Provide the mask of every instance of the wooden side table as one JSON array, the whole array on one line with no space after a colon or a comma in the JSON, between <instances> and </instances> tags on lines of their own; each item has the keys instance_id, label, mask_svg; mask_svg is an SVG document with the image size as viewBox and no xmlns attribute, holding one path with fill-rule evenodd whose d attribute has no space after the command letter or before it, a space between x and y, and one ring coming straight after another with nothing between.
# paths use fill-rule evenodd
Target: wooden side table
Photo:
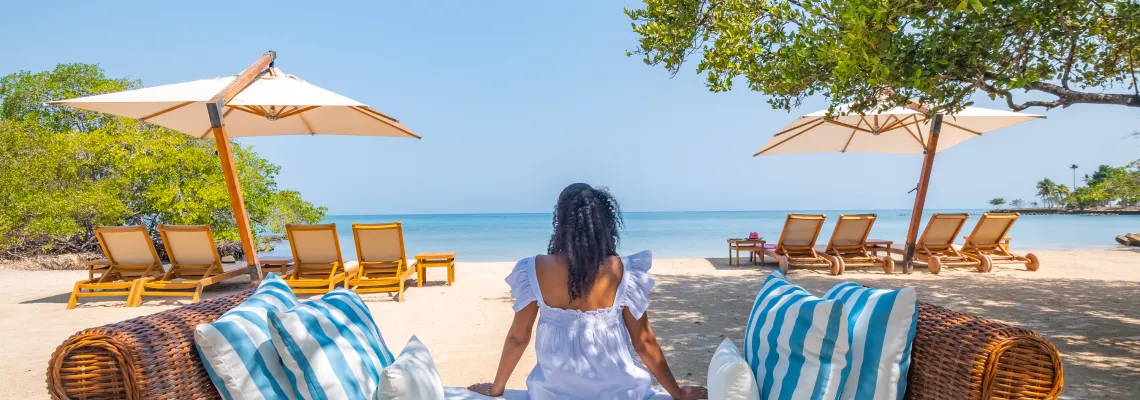
<instances>
[{"instance_id":1,"label":"wooden side table","mask_svg":"<svg viewBox=\"0 0 1140 400\"><path fill-rule=\"evenodd\" d=\"M729 255L729 266L733 265L733 253L735 250L736 261L735 265L740 267L740 252L743 251L749 252L749 261L755 264L758 255L760 265L764 263L764 251L766 242L762 237L755 239L728 239Z\"/></svg>"},{"instance_id":2,"label":"wooden side table","mask_svg":"<svg viewBox=\"0 0 1140 400\"><path fill-rule=\"evenodd\" d=\"M259 279L264 279L265 275L270 272L276 272L283 277L287 274L288 267L292 265L294 261L291 256L259 256L259 263L261 267L261 275Z\"/></svg>"},{"instance_id":3,"label":"wooden side table","mask_svg":"<svg viewBox=\"0 0 1140 400\"><path fill-rule=\"evenodd\" d=\"M84 262L84 264L87 269L89 273L89 279L93 280L96 273L100 273L100 277L107 272L108 272L110 268L109 261L105 259L98 259L94 260L89 260Z\"/></svg>"},{"instance_id":4,"label":"wooden side table","mask_svg":"<svg viewBox=\"0 0 1140 400\"><path fill-rule=\"evenodd\" d=\"M449 286L454 282L455 256L455 252L429 252L427 253L420 253L415 256L417 273L418 271L417 287L422 287L426 279L426 269L432 267L447 267L447 285Z\"/></svg>"},{"instance_id":5,"label":"wooden side table","mask_svg":"<svg viewBox=\"0 0 1140 400\"><path fill-rule=\"evenodd\" d=\"M890 256L892 247L893 245L893 241L880 239L867 239L865 243L867 251L871 252L872 255L877 256L879 251L883 251L887 256Z\"/></svg>"}]
</instances>

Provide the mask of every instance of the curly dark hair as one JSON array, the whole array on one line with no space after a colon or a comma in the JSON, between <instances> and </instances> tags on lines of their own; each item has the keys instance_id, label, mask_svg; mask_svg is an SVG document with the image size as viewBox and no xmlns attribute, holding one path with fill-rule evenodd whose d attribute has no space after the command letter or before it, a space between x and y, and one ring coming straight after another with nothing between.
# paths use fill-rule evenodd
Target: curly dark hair
<instances>
[{"instance_id":1,"label":"curly dark hair","mask_svg":"<svg viewBox=\"0 0 1140 400\"><path fill-rule=\"evenodd\" d=\"M593 284L601 264L607 257L617 255L617 248L620 241L620 231L624 225L619 204L606 188L595 188L583 183L575 183L565 188L561 193L555 208L553 223L554 230L548 246L548 255L563 254L568 258L569 268L568 290L571 301L580 298Z\"/></svg>"}]
</instances>

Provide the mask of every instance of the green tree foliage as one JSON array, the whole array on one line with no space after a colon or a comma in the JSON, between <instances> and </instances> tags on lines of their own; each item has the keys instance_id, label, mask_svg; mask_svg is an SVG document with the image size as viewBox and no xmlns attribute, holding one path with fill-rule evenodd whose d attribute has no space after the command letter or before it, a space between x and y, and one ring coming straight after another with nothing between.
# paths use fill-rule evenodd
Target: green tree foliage
<instances>
[{"instance_id":1,"label":"green tree foliage","mask_svg":"<svg viewBox=\"0 0 1140 400\"><path fill-rule=\"evenodd\" d=\"M1115 202L1119 205L1133 205L1140 202L1140 160L1121 167L1113 167L1105 165L1099 166L1096 172L1086 180L1086 185L1073 191L1071 198L1071 205L1082 209L1095 206L1100 206Z\"/></svg>"},{"instance_id":2,"label":"green tree foliage","mask_svg":"<svg viewBox=\"0 0 1140 400\"><path fill-rule=\"evenodd\" d=\"M1058 185L1048 178L1045 178L1036 184L1037 191L1037 195L1042 199L1042 203L1048 208L1053 207L1056 203L1056 196Z\"/></svg>"},{"instance_id":3,"label":"green tree foliage","mask_svg":"<svg viewBox=\"0 0 1140 400\"><path fill-rule=\"evenodd\" d=\"M823 95L835 105L853 102L854 113L906 104L910 97L932 106L932 111L954 112L969 104L969 97L978 91L1006 100L1011 109L1066 107L1077 103L1112 104L1140 107L1140 93L1136 79L1140 56L1140 3L1129 0L1078 1L1074 0L1031 1L999 0L820 0L644 0L645 8L625 11L641 40L631 55L641 55L646 64L661 65L675 75L690 58L700 58L695 70L706 75L711 91L728 91L738 82L768 95L774 108L792 109L808 96ZM1035 92L1027 102L1015 100L1015 91Z\"/></svg>"},{"instance_id":4,"label":"green tree foliage","mask_svg":"<svg viewBox=\"0 0 1140 400\"><path fill-rule=\"evenodd\" d=\"M0 257L95 250L97 246L90 229L97 225L145 224L153 229L157 224L211 224L218 241L238 241L235 222L213 142L196 139L171 130L133 120L92 112L43 105L46 101L138 88L140 82L107 78L97 66L85 64L61 64L51 71L14 73L0 79ZM256 232L279 231L284 223L316 222L324 218L326 210L304 201L298 192L278 189L274 179L280 168L261 158L249 147L231 142L247 207Z\"/></svg>"},{"instance_id":5,"label":"green tree foliage","mask_svg":"<svg viewBox=\"0 0 1140 400\"><path fill-rule=\"evenodd\" d=\"M1068 186L1063 184L1055 186L1053 197L1053 202L1059 205L1072 206L1072 193Z\"/></svg>"},{"instance_id":6,"label":"green tree foliage","mask_svg":"<svg viewBox=\"0 0 1140 400\"><path fill-rule=\"evenodd\" d=\"M1015 208L1020 208L1024 206L1025 204L1024 200L1018 198L1010 201L1010 205Z\"/></svg>"},{"instance_id":7,"label":"green tree foliage","mask_svg":"<svg viewBox=\"0 0 1140 400\"><path fill-rule=\"evenodd\" d=\"M1001 208L1006 202L1004 198L998 197L999 198L995 198L991 199L989 203L994 206L998 208Z\"/></svg>"},{"instance_id":8,"label":"green tree foliage","mask_svg":"<svg viewBox=\"0 0 1140 400\"><path fill-rule=\"evenodd\" d=\"M1085 183L1090 186L1094 186L1107 179L1110 175L1114 173L1114 168L1108 165L1100 165L1094 173L1090 176L1086 175Z\"/></svg>"}]
</instances>

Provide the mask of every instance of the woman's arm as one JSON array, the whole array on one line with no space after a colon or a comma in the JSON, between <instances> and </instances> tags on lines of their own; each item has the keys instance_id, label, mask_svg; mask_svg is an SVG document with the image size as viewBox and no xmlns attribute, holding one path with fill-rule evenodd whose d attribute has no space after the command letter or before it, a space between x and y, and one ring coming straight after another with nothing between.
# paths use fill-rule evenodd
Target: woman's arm
<instances>
[{"instance_id":1,"label":"woman's arm","mask_svg":"<svg viewBox=\"0 0 1140 400\"><path fill-rule=\"evenodd\" d=\"M622 314L628 330L633 347L643 362L657 380L674 399L701 399L707 397L707 392L701 388L679 386L664 357L663 353L649 322L648 311L639 319L635 319L627 307Z\"/></svg>"},{"instance_id":2,"label":"woman's arm","mask_svg":"<svg viewBox=\"0 0 1140 400\"><path fill-rule=\"evenodd\" d=\"M483 394L491 396L501 396L505 389L506 384L530 342L534 324L538 315L538 308L537 303L533 302L515 314L512 325L507 334L495 379L488 392Z\"/></svg>"}]
</instances>

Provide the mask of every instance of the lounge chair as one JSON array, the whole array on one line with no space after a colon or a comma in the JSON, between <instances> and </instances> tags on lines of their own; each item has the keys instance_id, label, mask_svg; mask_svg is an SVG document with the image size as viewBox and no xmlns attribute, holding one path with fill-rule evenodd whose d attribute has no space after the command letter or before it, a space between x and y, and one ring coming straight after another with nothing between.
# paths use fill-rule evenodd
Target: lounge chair
<instances>
[{"instance_id":1,"label":"lounge chair","mask_svg":"<svg viewBox=\"0 0 1140 400\"><path fill-rule=\"evenodd\" d=\"M335 224L300 225L286 224L286 232L294 257L294 271L284 279L296 294L323 294L332 290L350 275L356 273L355 265L346 267L342 257Z\"/></svg>"},{"instance_id":2,"label":"lounge chair","mask_svg":"<svg viewBox=\"0 0 1140 400\"><path fill-rule=\"evenodd\" d=\"M975 259L967 256L953 245L954 238L958 235L969 215L965 213L956 213L952 214L933 214L930 219L922 235L916 244L915 255L915 262L920 265L925 264L933 275L939 273L943 267L973 267L983 272L982 263Z\"/></svg>"},{"instance_id":3,"label":"lounge chair","mask_svg":"<svg viewBox=\"0 0 1140 400\"><path fill-rule=\"evenodd\" d=\"M190 296L192 304L198 302L204 287L249 273L244 269L224 270L210 226L206 225L157 225L170 262L170 268L158 279L140 283L139 292L135 299L136 305L140 304L145 296ZM186 291L193 288L192 292Z\"/></svg>"},{"instance_id":4,"label":"lounge chair","mask_svg":"<svg viewBox=\"0 0 1140 400\"><path fill-rule=\"evenodd\" d=\"M965 243L961 250L965 255L979 261L986 272L991 271L994 263L1010 264L1023 263L1028 271L1037 271L1041 263L1035 254L1029 253L1024 256L1015 255L1009 251L1009 240L1006 236L1013 224L1020 216L1016 213L984 213L971 234L965 237Z\"/></svg>"},{"instance_id":5,"label":"lounge chair","mask_svg":"<svg viewBox=\"0 0 1140 400\"><path fill-rule=\"evenodd\" d=\"M409 268L406 256L401 222L377 224L360 224L354 223L352 227L358 256L357 273L350 275L345 286L359 293L397 292L397 301L402 302L404 298L405 281L415 274L415 271Z\"/></svg>"},{"instance_id":6,"label":"lounge chair","mask_svg":"<svg viewBox=\"0 0 1140 400\"><path fill-rule=\"evenodd\" d=\"M844 274L846 267L881 266L886 273L893 273L894 262L888 251L885 257L878 257L868 252L866 242L872 227L877 217L877 214L855 214L853 215L840 215L834 231L824 252L826 256L832 257L836 265L837 274Z\"/></svg>"},{"instance_id":7,"label":"lounge chair","mask_svg":"<svg viewBox=\"0 0 1140 400\"><path fill-rule=\"evenodd\" d=\"M67 305L67 309L75 308L80 297L95 297L126 296L126 307L137 306L137 299L140 283L160 276L163 272L162 264L146 227L141 226L95 227L93 231L104 253L108 266L99 277L89 272L89 278L76 283Z\"/></svg>"},{"instance_id":8,"label":"lounge chair","mask_svg":"<svg viewBox=\"0 0 1140 400\"><path fill-rule=\"evenodd\" d=\"M839 274L834 261L829 257L821 256L815 249L816 241L822 228L826 215L800 214L789 214L778 242L774 249L766 249L765 254L778 260L780 269L786 273L791 267L818 267L827 266L833 276Z\"/></svg>"}]
</instances>

